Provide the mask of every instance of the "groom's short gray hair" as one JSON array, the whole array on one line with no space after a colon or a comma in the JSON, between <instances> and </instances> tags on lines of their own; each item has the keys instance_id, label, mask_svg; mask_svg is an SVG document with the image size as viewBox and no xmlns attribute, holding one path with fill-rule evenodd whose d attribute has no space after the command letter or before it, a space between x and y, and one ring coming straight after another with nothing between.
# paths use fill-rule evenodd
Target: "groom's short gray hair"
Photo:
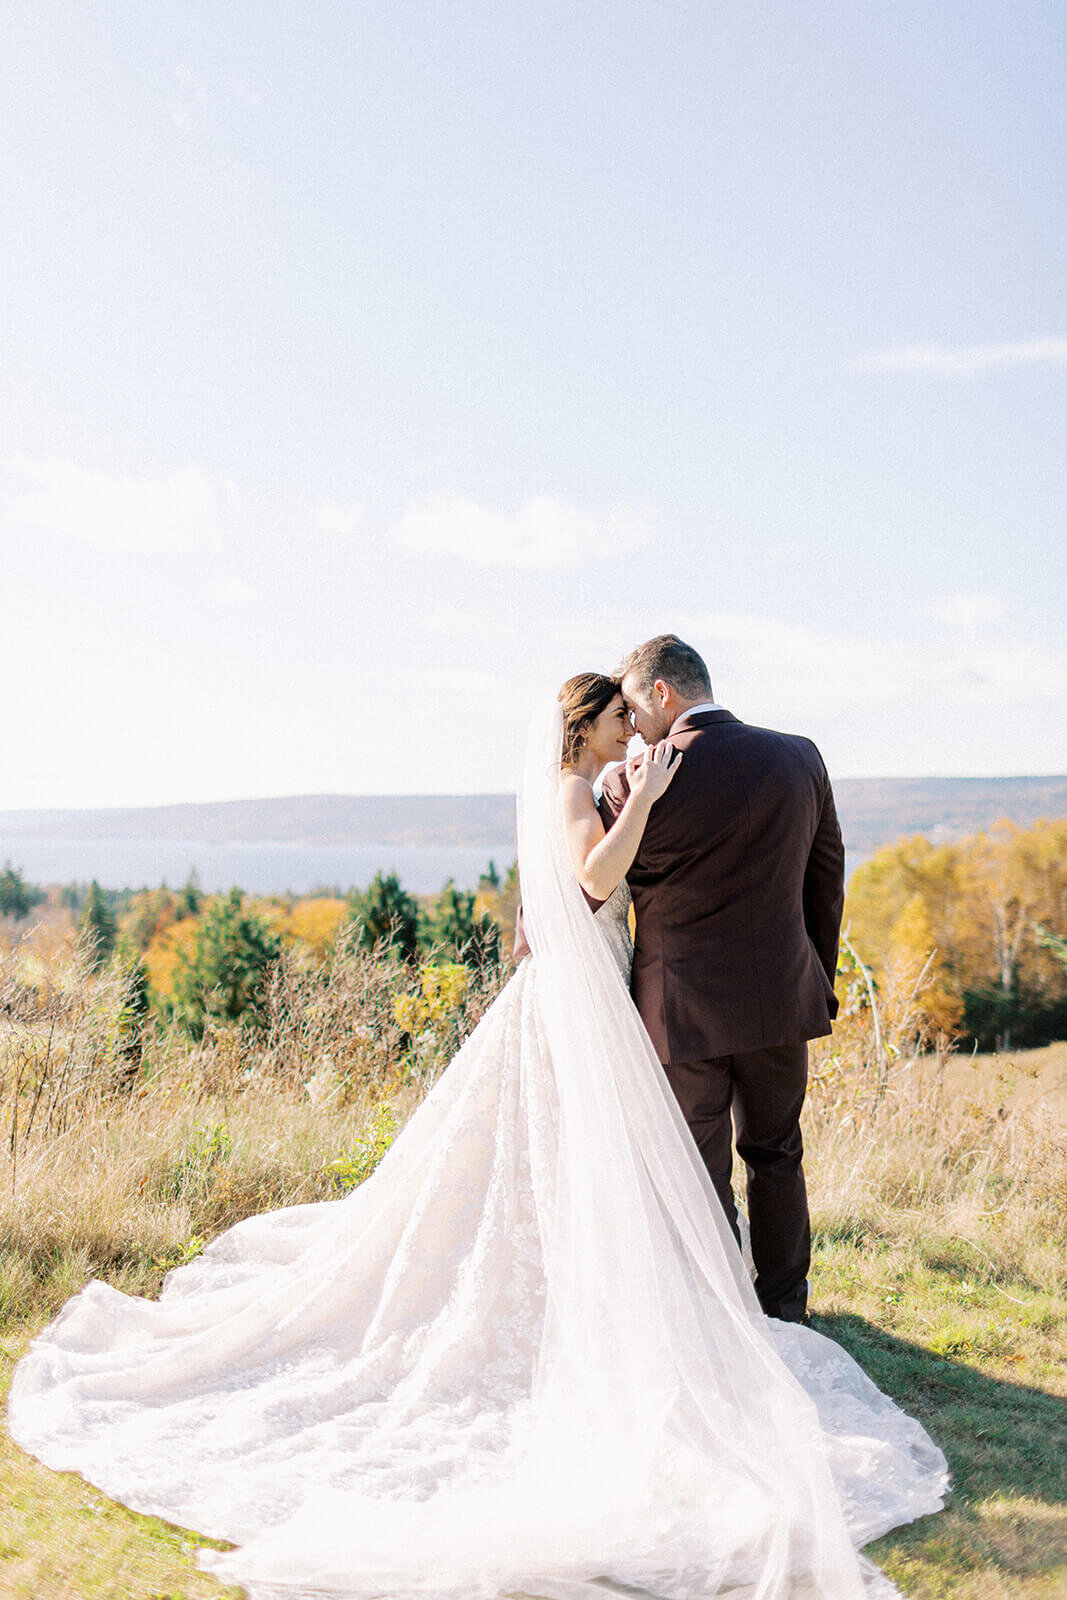
<instances>
[{"instance_id":1,"label":"groom's short gray hair","mask_svg":"<svg viewBox=\"0 0 1067 1600\"><path fill-rule=\"evenodd\" d=\"M697 651L673 634L665 634L654 638L632 650L616 670L615 677L620 680L630 676L641 693L647 690L658 680L662 680L687 698L711 697L710 677L705 663Z\"/></svg>"}]
</instances>

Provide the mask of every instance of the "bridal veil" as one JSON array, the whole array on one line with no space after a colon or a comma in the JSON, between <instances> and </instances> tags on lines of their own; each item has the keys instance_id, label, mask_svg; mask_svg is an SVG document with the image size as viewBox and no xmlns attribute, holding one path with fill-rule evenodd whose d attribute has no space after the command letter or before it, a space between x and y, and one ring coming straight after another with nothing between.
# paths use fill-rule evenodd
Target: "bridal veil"
<instances>
[{"instance_id":1,"label":"bridal veil","mask_svg":"<svg viewBox=\"0 0 1067 1600\"><path fill-rule=\"evenodd\" d=\"M234 1550L203 1553L203 1565L257 1599L497 1600L500 1595L589 1600L625 1590L666 1600L854 1600L880 1584L855 1547L941 1504L946 1463L923 1430L876 1390L842 1350L814 1332L764 1320L720 1208L607 942L573 879L558 800L562 715L554 701L534 715L519 802L519 860L531 958L524 962L369 1179L346 1199L267 1213L235 1226L166 1280L158 1303L130 1298L94 1281L46 1329L17 1368L8 1412L12 1436L51 1467L77 1471L125 1504L235 1543Z\"/></svg>"}]
</instances>

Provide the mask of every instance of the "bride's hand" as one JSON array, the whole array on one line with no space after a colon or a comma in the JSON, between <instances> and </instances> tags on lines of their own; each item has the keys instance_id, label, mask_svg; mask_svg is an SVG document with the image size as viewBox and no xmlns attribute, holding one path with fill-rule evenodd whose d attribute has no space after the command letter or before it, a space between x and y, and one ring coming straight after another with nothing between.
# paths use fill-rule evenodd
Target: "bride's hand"
<instances>
[{"instance_id":1,"label":"bride's hand","mask_svg":"<svg viewBox=\"0 0 1067 1600\"><path fill-rule=\"evenodd\" d=\"M682 751L671 751L664 741L645 750L642 754L627 761L627 774L631 793L655 802L667 790L682 760Z\"/></svg>"}]
</instances>

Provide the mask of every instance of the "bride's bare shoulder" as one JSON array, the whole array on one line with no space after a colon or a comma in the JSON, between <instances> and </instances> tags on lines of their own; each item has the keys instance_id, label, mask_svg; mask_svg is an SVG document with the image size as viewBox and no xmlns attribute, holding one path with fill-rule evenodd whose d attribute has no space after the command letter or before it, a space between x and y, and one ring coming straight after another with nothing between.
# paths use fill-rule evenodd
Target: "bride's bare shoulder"
<instances>
[{"instance_id":1,"label":"bride's bare shoulder","mask_svg":"<svg viewBox=\"0 0 1067 1600\"><path fill-rule=\"evenodd\" d=\"M592 785L584 777L572 771L563 771L560 780L560 795L565 814L578 816L596 812L596 805Z\"/></svg>"}]
</instances>

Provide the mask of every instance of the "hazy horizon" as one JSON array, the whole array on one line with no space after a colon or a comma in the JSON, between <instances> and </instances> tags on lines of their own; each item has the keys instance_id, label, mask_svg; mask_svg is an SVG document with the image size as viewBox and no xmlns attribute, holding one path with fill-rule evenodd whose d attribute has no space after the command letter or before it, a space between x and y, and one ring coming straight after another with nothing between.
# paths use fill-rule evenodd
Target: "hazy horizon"
<instances>
[{"instance_id":1,"label":"hazy horizon","mask_svg":"<svg viewBox=\"0 0 1067 1600\"><path fill-rule=\"evenodd\" d=\"M514 799L516 788L492 790L441 791L425 790L397 791L294 791L286 793L195 798L179 801L165 800L145 805L116 802L96 806L0 807L0 819L18 814L58 813L67 814L157 811L187 808L203 808L319 800L417 800ZM1009 784L1013 782L1067 782L1066 770L1026 773L984 773L950 774L943 773L877 774L831 777L834 784Z\"/></svg>"}]
</instances>

